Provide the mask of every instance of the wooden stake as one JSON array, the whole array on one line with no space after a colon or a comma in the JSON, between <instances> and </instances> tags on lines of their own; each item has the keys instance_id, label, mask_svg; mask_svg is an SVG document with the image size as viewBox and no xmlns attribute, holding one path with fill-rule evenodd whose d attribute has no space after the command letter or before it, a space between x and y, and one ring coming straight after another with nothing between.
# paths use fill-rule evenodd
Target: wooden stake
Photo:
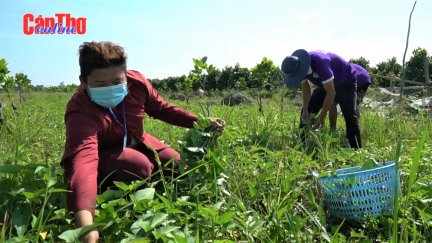
<instances>
[{"instance_id":1,"label":"wooden stake","mask_svg":"<svg viewBox=\"0 0 432 243\"><path fill-rule=\"evenodd\" d=\"M424 65L425 77L425 81L427 97L431 96L430 95L430 90L429 73L429 58L427 55L424 60Z\"/></svg>"},{"instance_id":2,"label":"wooden stake","mask_svg":"<svg viewBox=\"0 0 432 243\"><path fill-rule=\"evenodd\" d=\"M404 81L406 77L405 62L406 53L408 48L409 38L410 33L411 21L412 15L415 8L416 4L417 1L415 1L412 9L410 14L409 21L407 36L406 45L403 57L402 74L402 80L400 94L400 100L402 100L403 96Z\"/></svg>"}]
</instances>

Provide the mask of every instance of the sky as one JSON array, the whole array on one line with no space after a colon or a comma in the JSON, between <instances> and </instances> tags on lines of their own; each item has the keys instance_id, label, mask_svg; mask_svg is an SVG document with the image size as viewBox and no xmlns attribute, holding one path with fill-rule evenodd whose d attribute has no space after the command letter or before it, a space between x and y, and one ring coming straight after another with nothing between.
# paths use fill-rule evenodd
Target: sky
<instances>
[{"instance_id":1,"label":"sky","mask_svg":"<svg viewBox=\"0 0 432 243\"><path fill-rule=\"evenodd\" d=\"M297 49L316 50L324 50L336 53L347 60L364 56L373 65L395 56L401 64L405 48L409 14L414 4L414 0L306 0L302 1L284 0L184 0L180 1L168 0L132 0L126 1L104 0L0 0L0 58L5 58L12 75L18 72L24 72L32 80L32 84L49 86L53 85L79 83L78 47L85 41L111 41L124 47L128 55L128 68L138 70L148 78L162 78L187 74L193 67L192 58L208 56L208 63L220 68L238 63L243 67L253 68L264 57L271 58L278 67L285 56L289 55ZM58 13L68 13L74 18L86 17L86 33L82 35L39 34L25 35L23 31L23 16L28 13L38 16L53 17ZM412 19L407 61L416 47L426 48L432 54L432 0L418 0Z\"/></svg>"}]
</instances>

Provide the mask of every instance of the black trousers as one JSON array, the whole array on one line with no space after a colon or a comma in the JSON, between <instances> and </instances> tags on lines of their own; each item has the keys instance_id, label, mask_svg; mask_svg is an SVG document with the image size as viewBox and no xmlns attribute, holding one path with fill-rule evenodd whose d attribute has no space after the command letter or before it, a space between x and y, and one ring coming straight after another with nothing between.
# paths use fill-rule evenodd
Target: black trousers
<instances>
[{"instance_id":1,"label":"black trousers","mask_svg":"<svg viewBox=\"0 0 432 243\"><path fill-rule=\"evenodd\" d=\"M339 104L346 124L346 134L351 148L361 148L362 146L361 136L358 117L356 113L357 98L357 94L356 89L357 83L354 81L350 81L345 84L341 86L336 88L336 93L335 102ZM323 105L326 94L324 87L319 87L314 89L309 103L308 110L309 114L317 115L321 109ZM300 117L300 128L304 128L306 125ZM302 135L302 140L304 143L305 136L303 130ZM302 109L301 113L304 111Z\"/></svg>"},{"instance_id":2,"label":"black trousers","mask_svg":"<svg viewBox=\"0 0 432 243\"><path fill-rule=\"evenodd\" d=\"M357 107L362 103L365 95L368 89L369 85L364 85L360 87L358 85L357 90Z\"/></svg>"}]
</instances>

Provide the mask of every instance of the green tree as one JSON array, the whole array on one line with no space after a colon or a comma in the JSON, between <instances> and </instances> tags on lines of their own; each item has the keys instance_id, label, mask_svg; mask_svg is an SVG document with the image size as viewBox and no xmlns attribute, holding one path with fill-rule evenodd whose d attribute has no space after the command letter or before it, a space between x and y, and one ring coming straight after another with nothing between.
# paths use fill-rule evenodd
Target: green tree
<instances>
[{"instance_id":1,"label":"green tree","mask_svg":"<svg viewBox=\"0 0 432 243\"><path fill-rule=\"evenodd\" d=\"M181 90L181 86L185 81L187 76L183 75L179 77L168 77L165 82L166 82L167 89L173 91L179 91Z\"/></svg>"},{"instance_id":2,"label":"green tree","mask_svg":"<svg viewBox=\"0 0 432 243\"><path fill-rule=\"evenodd\" d=\"M270 80L267 82L269 83L274 87L279 87L283 86L283 73L281 69L277 68L277 69L272 70L270 77Z\"/></svg>"},{"instance_id":3,"label":"green tree","mask_svg":"<svg viewBox=\"0 0 432 243\"><path fill-rule=\"evenodd\" d=\"M232 70L233 72L232 78L233 82L230 86L229 88L231 89L234 88L238 90L244 90L247 88L247 84L250 80L251 73L250 72L246 67L241 67L238 62Z\"/></svg>"},{"instance_id":4,"label":"green tree","mask_svg":"<svg viewBox=\"0 0 432 243\"><path fill-rule=\"evenodd\" d=\"M5 59L3 58L1 59L0 60L0 86L3 91L5 91L10 102L12 102L12 93L14 89L15 85L15 81L14 78L8 75L10 72L7 67L7 63Z\"/></svg>"},{"instance_id":5,"label":"green tree","mask_svg":"<svg viewBox=\"0 0 432 243\"><path fill-rule=\"evenodd\" d=\"M44 91L45 87L42 85L30 85L31 92L32 91Z\"/></svg>"},{"instance_id":6,"label":"green tree","mask_svg":"<svg viewBox=\"0 0 432 243\"><path fill-rule=\"evenodd\" d=\"M45 89L49 92L56 92L57 90L57 86L49 86Z\"/></svg>"},{"instance_id":7,"label":"green tree","mask_svg":"<svg viewBox=\"0 0 432 243\"><path fill-rule=\"evenodd\" d=\"M265 57L264 56L260 63L251 69L251 79L249 85L250 88L258 88L262 87L265 83L269 83L273 82L276 86L275 80L271 79L278 76L274 75L276 74L278 69L279 68L274 65L272 60Z\"/></svg>"},{"instance_id":8,"label":"green tree","mask_svg":"<svg viewBox=\"0 0 432 243\"><path fill-rule=\"evenodd\" d=\"M196 83L197 77L190 74L186 77L184 84L183 82L182 86L182 90L186 93L186 100L188 104L189 102L189 98L192 92L192 88L195 81Z\"/></svg>"},{"instance_id":9,"label":"green tree","mask_svg":"<svg viewBox=\"0 0 432 243\"><path fill-rule=\"evenodd\" d=\"M377 68L372 68L370 69L370 73L384 76L397 77L399 78L401 74L402 68L401 64L398 63L396 57L392 57L383 62L378 63L376 67ZM391 85L392 84L391 80L381 78L373 77L372 78L372 84L375 85L383 87L387 87ZM393 83L394 84L396 85L398 83Z\"/></svg>"},{"instance_id":10,"label":"green tree","mask_svg":"<svg viewBox=\"0 0 432 243\"><path fill-rule=\"evenodd\" d=\"M370 64L369 60L368 60L365 58L361 56L362 57L351 59L349 61L350 63L354 63L359 65L368 70L370 69L370 65L368 64Z\"/></svg>"},{"instance_id":11,"label":"green tree","mask_svg":"<svg viewBox=\"0 0 432 243\"><path fill-rule=\"evenodd\" d=\"M207 74L205 77L205 87L209 90L213 90L217 89L219 80L221 75L221 71L214 66L213 65L209 65L207 69Z\"/></svg>"},{"instance_id":12,"label":"green tree","mask_svg":"<svg viewBox=\"0 0 432 243\"><path fill-rule=\"evenodd\" d=\"M13 77L7 75L6 77L5 75L4 81L2 85L2 89L5 91L10 102L13 102L13 96L12 96L15 85L15 81Z\"/></svg>"},{"instance_id":13,"label":"green tree","mask_svg":"<svg viewBox=\"0 0 432 243\"><path fill-rule=\"evenodd\" d=\"M202 89L205 90L207 89L205 82L205 77L208 73L209 65L205 62L207 61L207 57L206 56L200 59L193 58L194 65L194 69L190 71L189 75L190 81L186 81L186 82L190 82L191 87L189 88L197 87Z\"/></svg>"},{"instance_id":14,"label":"green tree","mask_svg":"<svg viewBox=\"0 0 432 243\"><path fill-rule=\"evenodd\" d=\"M78 85L76 84L68 84L70 85L65 85L64 87L64 91L67 92L72 92L77 90L78 89Z\"/></svg>"},{"instance_id":15,"label":"green tree","mask_svg":"<svg viewBox=\"0 0 432 243\"><path fill-rule=\"evenodd\" d=\"M235 66L226 66L221 72L221 74L218 82L218 86L217 86L219 90L236 89L243 90L247 88L250 83L250 72L247 68L243 67L241 67L237 62Z\"/></svg>"},{"instance_id":16,"label":"green tree","mask_svg":"<svg viewBox=\"0 0 432 243\"><path fill-rule=\"evenodd\" d=\"M217 89L220 90L224 90L229 89L233 87L235 82L233 72L234 74L233 67L229 66L225 66L222 70L220 76L220 77L217 83Z\"/></svg>"},{"instance_id":17,"label":"green tree","mask_svg":"<svg viewBox=\"0 0 432 243\"><path fill-rule=\"evenodd\" d=\"M9 70L8 70L6 61L3 57L1 60L0 58L0 81L3 81L3 79L9 72Z\"/></svg>"},{"instance_id":18,"label":"green tree","mask_svg":"<svg viewBox=\"0 0 432 243\"><path fill-rule=\"evenodd\" d=\"M206 90L205 81L205 77L208 72L208 66L206 62L208 57L204 57L200 59L193 58L194 65L194 69L189 72L189 74L184 81L181 87L182 89L186 94L186 100L188 104L189 102L189 98L192 92L194 87L198 87L204 90Z\"/></svg>"},{"instance_id":19,"label":"green tree","mask_svg":"<svg viewBox=\"0 0 432 243\"><path fill-rule=\"evenodd\" d=\"M166 86L166 82L162 82L165 80L161 80L157 78L153 79L148 79L148 80L156 90L160 91L163 90L165 91L167 89Z\"/></svg>"},{"instance_id":20,"label":"green tree","mask_svg":"<svg viewBox=\"0 0 432 243\"><path fill-rule=\"evenodd\" d=\"M9 72L9 70L8 70L6 61L3 57L1 60L0 58L0 86L3 90L4 89L4 85L6 81L6 77Z\"/></svg>"},{"instance_id":21,"label":"green tree","mask_svg":"<svg viewBox=\"0 0 432 243\"><path fill-rule=\"evenodd\" d=\"M428 60L429 70L431 70L432 70L432 63L428 54L427 50L419 47L413 51L412 55L410 59L406 64L406 79L410 80L414 80L420 82L425 82L424 74L425 70L425 68L424 64L425 60ZM429 71L429 80L432 76L431 77L432 72L430 71Z\"/></svg>"},{"instance_id":22,"label":"green tree","mask_svg":"<svg viewBox=\"0 0 432 243\"><path fill-rule=\"evenodd\" d=\"M22 73L16 73L15 76L15 85L17 86L19 93L20 101L24 101L25 99L25 98L24 94L30 90L31 82L31 81L28 77L28 76L21 72Z\"/></svg>"}]
</instances>

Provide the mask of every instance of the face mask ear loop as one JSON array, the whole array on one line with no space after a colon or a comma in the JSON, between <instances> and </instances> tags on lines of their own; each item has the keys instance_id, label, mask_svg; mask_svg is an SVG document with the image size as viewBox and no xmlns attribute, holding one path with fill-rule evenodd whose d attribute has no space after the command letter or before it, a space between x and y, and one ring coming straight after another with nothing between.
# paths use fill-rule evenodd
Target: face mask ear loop
<instances>
[{"instance_id":1,"label":"face mask ear loop","mask_svg":"<svg viewBox=\"0 0 432 243\"><path fill-rule=\"evenodd\" d=\"M124 129L123 150L125 147L126 149L127 137L127 123L125 114L124 101L122 101L121 106L121 112L124 123L123 125L117 118L111 108L108 108L109 113L113 120L118 124Z\"/></svg>"}]
</instances>

